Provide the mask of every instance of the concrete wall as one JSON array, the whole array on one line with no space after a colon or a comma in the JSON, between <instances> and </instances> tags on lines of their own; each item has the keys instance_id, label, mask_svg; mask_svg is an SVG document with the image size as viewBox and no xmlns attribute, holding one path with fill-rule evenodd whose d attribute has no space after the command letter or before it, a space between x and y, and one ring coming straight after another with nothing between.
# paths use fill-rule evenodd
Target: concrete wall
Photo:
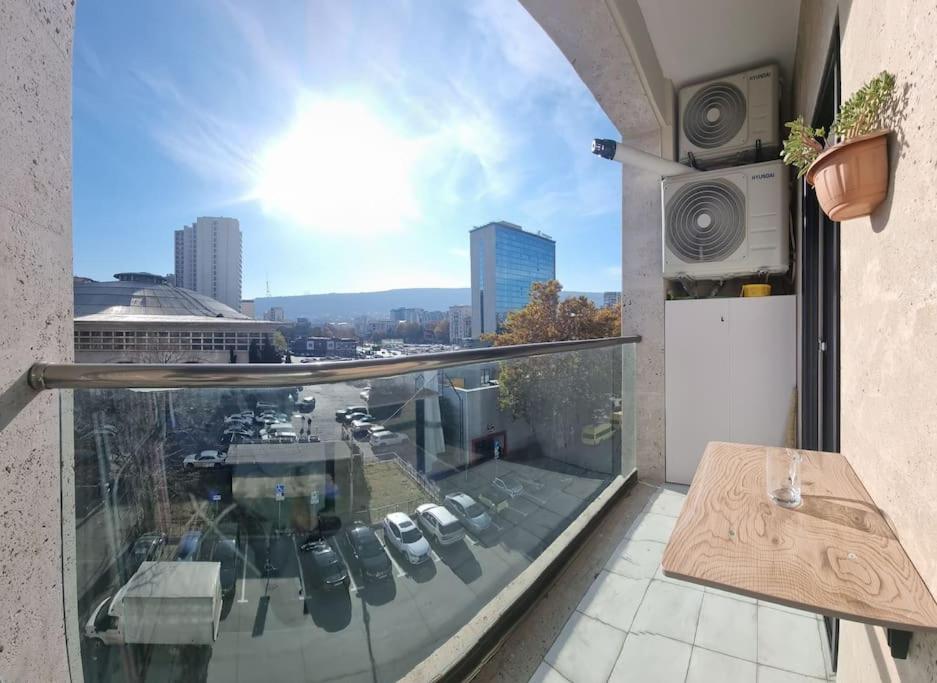
<instances>
[{"instance_id":1,"label":"concrete wall","mask_svg":"<svg viewBox=\"0 0 937 683\"><path fill-rule=\"evenodd\" d=\"M4 549L0 563L0 612L6 616L0 623L0 680L67 680L69 676L63 609L60 438L58 393L35 394L26 384L25 373L34 361L70 361L72 349L71 114L71 69L74 10L70 1L0 0L0 294L0 529ZM74 558L66 556L65 563L70 565Z\"/></svg>"},{"instance_id":2,"label":"concrete wall","mask_svg":"<svg viewBox=\"0 0 937 683\"><path fill-rule=\"evenodd\" d=\"M527 9L560 48L619 131L625 143L672 160L674 152L671 122L672 90L661 69L650 43L637 0L602 2L591 0L520 0ZM661 277L662 263L660 188L658 177L629 167L622 167L622 334L643 336L635 355L635 446L638 475L644 480L660 483L664 475L664 282ZM624 460L632 460L629 447Z\"/></svg>"},{"instance_id":3,"label":"concrete wall","mask_svg":"<svg viewBox=\"0 0 937 683\"><path fill-rule=\"evenodd\" d=\"M889 139L892 180L889 198L872 216L842 223L841 318L841 448L896 531L931 592L937 595L937 424L933 413L937 385L937 252L932 201L937 178L933 133L937 128L937 63L932 52L937 32L937 0L906 0L802 1L794 91L794 109L809 116L813 110L835 16L839 12L841 35L842 90L844 98L883 68L894 73L903 92L902 115L895 134ZM920 682L937 680L937 635L914 634L908 660L893 660L886 647L883 630L843 621L839 659L839 682L882 681Z\"/></svg>"}]
</instances>

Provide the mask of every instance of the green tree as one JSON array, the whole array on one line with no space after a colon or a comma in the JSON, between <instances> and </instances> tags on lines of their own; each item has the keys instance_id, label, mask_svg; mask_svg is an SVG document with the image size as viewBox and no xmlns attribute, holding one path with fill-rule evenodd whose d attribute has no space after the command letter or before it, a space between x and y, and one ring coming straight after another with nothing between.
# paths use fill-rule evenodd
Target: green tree
<instances>
[{"instance_id":1,"label":"green tree","mask_svg":"<svg viewBox=\"0 0 937 683\"><path fill-rule=\"evenodd\" d=\"M611 395L621 390L621 359L618 350L600 349L547 355L503 363L499 375L499 404L501 409L527 421L545 452L564 449L578 442L581 428L596 421L596 411L609 409ZM600 338L620 335L621 323L619 309L598 309L587 297L576 297L560 302L561 285L556 280L532 285L529 303L524 308L509 314L500 333L482 337L496 346Z\"/></svg>"}]
</instances>

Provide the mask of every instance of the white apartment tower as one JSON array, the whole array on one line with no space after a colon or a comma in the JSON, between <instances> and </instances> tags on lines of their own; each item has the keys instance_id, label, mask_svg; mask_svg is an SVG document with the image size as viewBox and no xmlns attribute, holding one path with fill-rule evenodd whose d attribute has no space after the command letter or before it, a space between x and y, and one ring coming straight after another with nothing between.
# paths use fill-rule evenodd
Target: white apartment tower
<instances>
[{"instance_id":1,"label":"white apartment tower","mask_svg":"<svg viewBox=\"0 0 937 683\"><path fill-rule=\"evenodd\" d=\"M472 337L472 309L471 305L450 306L448 313L449 321L449 334L451 343L457 344L461 344Z\"/></svg>"},{"instance_id":2,"label":"white apartment tower","mask_svg":"<svg viewBox=\"0 0 937 683\"><path fill-rule=\"evenodd\" d=\"M175 231L175 284L210 297L238 311L241 307L242 261L242 238L238 219L223 217L198 217L195 223Z\"/></svg>"}]
</instances>

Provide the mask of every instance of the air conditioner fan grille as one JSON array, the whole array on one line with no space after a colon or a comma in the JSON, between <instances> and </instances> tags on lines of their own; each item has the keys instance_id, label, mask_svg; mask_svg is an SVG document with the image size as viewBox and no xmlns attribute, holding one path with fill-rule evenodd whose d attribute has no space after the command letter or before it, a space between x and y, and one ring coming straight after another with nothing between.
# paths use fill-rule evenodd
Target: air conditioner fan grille
<instances>
[{"instance_id":1,"label":"air conditioner fan grille","mask_svg":"<svg viewBox=\"0 0 937 683\"><path fill-rule=\"evenodd\" d=\"M724 260L737 251L744 241L746 233L745 225L746 207L744 194L737 186L725 180L717 179L687 183L678 189L668 202L666 208L666 243L669 250L684 261L691 263L704 263Z\"/></svg>"},{"instance_id":2,"label":"air conditioner fan grille","mask_svg":"<svg viewBox=\"0 0 937 683\"><path fill-rule=\"evenodd\" d=\"M726 82L716 82L702 88L691 97L683 113L683 131L688 141L701 149L712 149L728 143L737 135L746 119L747 109L744 95L736 86Z\"/></svg>"}]
</instances>

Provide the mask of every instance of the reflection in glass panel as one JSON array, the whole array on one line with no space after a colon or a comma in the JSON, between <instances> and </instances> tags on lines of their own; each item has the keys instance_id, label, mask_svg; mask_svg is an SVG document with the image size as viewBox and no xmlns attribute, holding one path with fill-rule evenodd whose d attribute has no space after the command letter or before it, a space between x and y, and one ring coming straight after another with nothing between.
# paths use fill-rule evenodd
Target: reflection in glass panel
<instances>
[{"instance_id":1,"label":"reflection in glass panel","mask_svg":"<svg viewBox=\"0 0 937 683\"><path fill-rule=\"evenodd\" d=\"M222 680L393 681L403 676L469 620L550 545L616 475L633 471L633 401L620 395L623 384L630 389L633 347L556 354L357 382L284 389L91 390L73 391L78 603L85 680Z\"/></svg>"}]
</instances>

